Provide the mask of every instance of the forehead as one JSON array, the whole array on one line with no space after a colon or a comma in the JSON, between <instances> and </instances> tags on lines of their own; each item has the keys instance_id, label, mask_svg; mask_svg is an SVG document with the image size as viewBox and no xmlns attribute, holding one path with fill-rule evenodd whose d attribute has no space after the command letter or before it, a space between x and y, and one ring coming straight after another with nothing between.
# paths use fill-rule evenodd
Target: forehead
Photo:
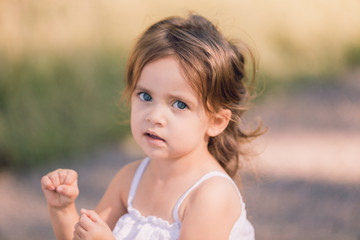
<instances>
[{"instance_id":1,"label":"forehead","mask_svg":"<svg viewBox=\"0 0 360 240\"><path fill-rule=\"evenodd\" d=\"M145 78L170 78L176 80L182 80L184 79L181 68L180 67L176 58L174 57L164 57L166 58L161 58L153 61L145 65L140 74L139 81L143 80Z\"/></svg>"},{"instance_id":2,"label":"forehead","mask_svg":"<svg viewBox=\"0 0 360 240\"><path fill-rule=\"evenodd\" d=\"M141 72L137 84L136 88L141 87L149 87L154 88L157 90L165 89L177 92L189 92L196 96L197 94L190 85L184 74L182 69L176 57L165 57L156 60L145 65L145 66Z\"/></svg>"}]
</instances>

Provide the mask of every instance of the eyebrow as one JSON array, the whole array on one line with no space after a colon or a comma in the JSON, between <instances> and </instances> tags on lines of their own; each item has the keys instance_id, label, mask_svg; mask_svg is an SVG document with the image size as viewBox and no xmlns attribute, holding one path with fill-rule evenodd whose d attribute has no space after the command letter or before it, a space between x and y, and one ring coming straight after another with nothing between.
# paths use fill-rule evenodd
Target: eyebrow
<instances>
[{"instance_id":1,"label":"eyebrow","mask_svg":"<svg viewBox=\"0 0 360 240\"><path fill-rule=\"evenodd\" d=\"M140 86L138 85L140 84L137 84L134 89L134 93L136 91L142 91L150 93L152 92L148 89L144 87Z\"/></svg>"}]
</instances>

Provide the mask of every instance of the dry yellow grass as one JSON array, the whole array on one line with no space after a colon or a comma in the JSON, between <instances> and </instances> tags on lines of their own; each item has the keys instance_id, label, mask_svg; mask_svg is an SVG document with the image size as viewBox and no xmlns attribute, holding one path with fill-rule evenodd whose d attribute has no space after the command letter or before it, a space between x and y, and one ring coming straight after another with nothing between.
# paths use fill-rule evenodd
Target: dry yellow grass
<instances>
[{"instance_id":1,"label":"dry yellow grass","mask_svg":"<svg viewBox=\"0 0 360 240\"><path fill-rule=\"evenodd\" d=\"M128 48L139 33L152 22L169 15L185 15L189 11L194 11L209 18L219 25L228 36L244 38L250 45L255 46L260 54L262 67L267 70L279 75L295 71L315 71L327 64L331 69L335 64L341 63L344 47L353 42L360 41L360 2L355 0L333 1L320 0L316 1L284 1L280 0L270 1L263 0L243 1L220 0L206 1L172 1L156 0L152 1L138 0L133 1L117 0L68 1L22 0L17 1L9 0L0 0L0 51L5 53L7 57L12 59L20 57L25 53L60 53L96 49L104 47L111 48Z\"/></svg>"}]
</instances>

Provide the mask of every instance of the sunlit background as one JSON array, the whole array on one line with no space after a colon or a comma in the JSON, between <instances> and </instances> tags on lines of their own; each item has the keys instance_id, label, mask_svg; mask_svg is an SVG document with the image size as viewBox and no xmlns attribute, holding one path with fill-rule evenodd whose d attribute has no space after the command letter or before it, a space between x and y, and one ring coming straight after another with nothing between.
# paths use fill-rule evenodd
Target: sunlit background
<instances>
[{"instance_id":1,"label":"sunlit background","mask_svg":"<svg viewBox=\"0 0 360 240\"><path fill-rule=\"evenodd\" d=\"M244 171L243 190L250 218L256 229L257 239L360 239L360 2L356 0L281 1L251 0L173 1L155 0L151 1L97 0L88 1L0 0L0 239L53 239L45 202L40 189L40 176L57 167L74 168L80 173L80 196L78 202L80 207L94 208L114 173L124 164L142 155L129 138L128 113L120 99L127 56L138 35L153 22L172 15L186 16L191 11L205 16L218 26L228 38L242 39L254 49L259 60L258 79L259 95L246 119L260 117L269 131L253 143L253 147L259 154L253 161L257 167L258 181L254 179L248 171Z\"/></svg>"}]
</instances>

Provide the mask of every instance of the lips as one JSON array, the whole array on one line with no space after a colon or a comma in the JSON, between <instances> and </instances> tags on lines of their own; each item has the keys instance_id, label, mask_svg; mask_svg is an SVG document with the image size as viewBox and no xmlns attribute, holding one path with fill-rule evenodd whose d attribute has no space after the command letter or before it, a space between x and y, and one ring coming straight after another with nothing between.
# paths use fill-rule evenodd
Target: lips
<instances>
[{"instance_id":1,"label":"lips","mask_svg":"<svg viewBox=\"0 0 360 240\"><path fill-rule=\"evenodd\" d=\"M150 132L146 132L144 135L152 139L157 140L164 141L165 143L165 140L155 134L156 133Z\"/></svg>"}]
</instances>

